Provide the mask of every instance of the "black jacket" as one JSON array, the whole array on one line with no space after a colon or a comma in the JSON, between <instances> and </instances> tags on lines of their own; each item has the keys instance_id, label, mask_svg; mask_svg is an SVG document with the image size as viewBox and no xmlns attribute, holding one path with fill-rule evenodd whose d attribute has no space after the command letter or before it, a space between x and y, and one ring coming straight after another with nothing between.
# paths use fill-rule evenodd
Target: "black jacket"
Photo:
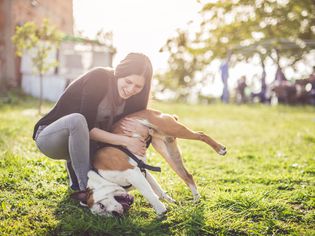
<instances>
[{"instance_id":1,"label":"black jacket","mask_svg":"<svg viewBox=\"0 0 315 236\"><path fill-rule=\"evenodd\" d=\"M93 129L95 126L98 106L102 99L110 89L117 89L117 81L114 76L114 72L110 69L104 68L99 67L91 70L70 84L51 111L37 122L34 128L33 139L35 139L35 135L37 130L40 125L48 125L60 118L66 115L73 113L79 113L83 115L86 119L88 126L89 130Z\"/></svg>"}]
</instances>

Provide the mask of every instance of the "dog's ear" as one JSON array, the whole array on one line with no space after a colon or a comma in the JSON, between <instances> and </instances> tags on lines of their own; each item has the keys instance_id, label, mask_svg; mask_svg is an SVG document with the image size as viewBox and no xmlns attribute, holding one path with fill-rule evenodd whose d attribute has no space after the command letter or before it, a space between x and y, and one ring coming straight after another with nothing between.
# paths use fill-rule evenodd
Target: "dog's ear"
<instances>
[{"instance_id":1,"label":"dog's ear","mask_svg":"<svg viewBox=\"0 0 315 236\"><path fill-rule=\"evenodd\" d=\"M87 199L87 195L88 195L87 191L77 191L79 192L75 192L70 195L71 198L79 201L86 201Z\"/></svg>"}]
</instances>

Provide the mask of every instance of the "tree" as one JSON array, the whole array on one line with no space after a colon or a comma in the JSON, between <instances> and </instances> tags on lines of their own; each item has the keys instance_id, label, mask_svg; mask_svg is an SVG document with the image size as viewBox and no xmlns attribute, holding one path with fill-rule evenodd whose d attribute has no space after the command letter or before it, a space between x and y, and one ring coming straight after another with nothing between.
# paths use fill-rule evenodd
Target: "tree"
<instances>
[{"instance_id":1,"label":"tree","mask_svg":"<svg viewBox=\"0 0 315 236\"><path fill-rule=\"evenodd\" d=\"M47 19L44 19L42 25L38 26L32 22L27 22L21 26L17 26L15 34L12 38L12 40L16 47L16 54L21 57L27 50L32 50L32 60L34 68L39 76L40 80L40 95L38 109L38 113L41 114L41 109L43 97L43 78L44 74L48 72L48 70L57 66L57 61L47 61L48 56L51 51L58 48L62 40L63 34L56 29L56 27L52 26Z\"/></svg>"},{"instance_id":2,"label":"tree","mask_svg":"<svg viewBox=\"0 0 315 236\"><path fill-rule=\"evenodd\" d=\"M115 47L113 45L113 32L111 31L106 31L102 28L96 33L96 37L95 37L98 42L107 47L110 52L114 55L117 51Z\"/></svg>"},{"instance_id":3,"label":"tree","mask_svg":"<svg viewBox=\"0 0 315 236\"><path fill-rule=\"evenodd\" d=\"M201 2L202 7L200 13L201 20L200 29L189 39L187 36L193 33L186 30L179 30L177 36L169 39L164 47L164 51L170 52L169 61L170 65L168 73L171 80L182 81L186 74L193 77L196 72L185 69L188 67L194 70L197 63L199 70L206 69L214 59L226 60L231 55L229 62L230 65L246 60L250 60L256 56L260 57L260 62L263 70L262 77L262 88L266 88L265 79L266 73L265 68L266 60L271 60L278 66L278 71L282 73L282 68L295 66L297 62L302 60L315 46L315 0L309 0L290 1L282 0L241 0L233 1L217 0L215 1ZM190 84L184 83L180 83L184 86L188 86ZM191 81L195 81L192 77Z\"/></svg>"},{"instance_id":4,"label":"tree","mask_svg":"<svg viewBox=\"0 0 315 236\"><path fill-rule=\"evenodd\" d=\"M218 1L204 4L201 12L203 19L200 32L198 34L198 41L204 46L198 51L205 52L211 52L212 55L210 59L219 58L224 59L230 50L234 55L234 60L239 61L251 58L255 55L259 56L263 62L268 56L280 69L281 67L281 59L286 58L282 62L283 67L292 66L313 48L315 48L313 41L315 37L315 2L312 0L288 1L272 0L259 1L261 0L252 1L248 0L230 1L218 0Z\"/></svg>"},{"instance_id":5,"label":"tree","mask_svg":"<svg viewBox=\"0 0 315 236\"><path fill-rule=\"evenodd\" d=\"M167 72L162 75L158 75L158 79L162 90L166 88L171 90L176 93L176 100L187 100L191 88L195 86L198 82L195 78L195 74L201 67L200 55L198 55L193 51L191 50L190 46L192 43L187 31L181 30L177 30L176 36L168 39L166 43L160 50L160 52L167 52L169 55L168 63L169 67Z\"/></svg>"}]
</instances>

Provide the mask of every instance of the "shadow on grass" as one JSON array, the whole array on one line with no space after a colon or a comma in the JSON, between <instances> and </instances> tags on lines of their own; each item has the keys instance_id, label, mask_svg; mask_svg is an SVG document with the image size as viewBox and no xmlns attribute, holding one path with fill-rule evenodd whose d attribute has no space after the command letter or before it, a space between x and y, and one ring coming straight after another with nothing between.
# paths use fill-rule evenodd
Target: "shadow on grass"
<instances>
[{"instance_id":1,"label":"shadow on grass","mask_svg":"<svg viewBox=\"0 0 315 236\"><path fill-rule=\"evenodd\" d=\"M195 203L190 200L184 200L173 205L171 209L168 214L168 218L165 222L171 231L171 235L208 235L210 234L207 228L205 220L205 202L201 201L197 203Z\"/></svg>"},{"instance_id":2,"label":"shadow on grass","mask_svg":"<svg viewBox=\"0 0 315 236\"><path fill-rule=\"evenodd\" d=\"M110 218L93 215L88 208L80 207L78 203L70 199L68 192L59 203L54 213L59 222L54 228L47 231L47 235L172 235L176 234L181 235L215 235L215 232L210 229L206 224L204 215L205 213L205 202L193 203L190 201L184 201L177 204L169 205L169 211L166 218L161 220L158 220L153 210L147 202L144 199L132 206L128 214L121 218L108 217ZM135 195L138 199L140 196Z\"/></svg>"},{"instance_id":3,"label":"shadow on grass","mask_svg":"<svg viewBox=\"0 0 315 236\"><path fill-rule=\"evenodd\" d=\"M195 207L190 214L188 219L185 223L186 230L183 231L188 235L207 235L212 233L208 231L205 221L205 217L204 216L205 212L204 205L203 203L199 203L199 204L195 206Z\"/></svg>"},{"instance_id":4,"label":"shadow on grass","mask_svg":"<svg viewBox=\"0 0 315 236\"><path fill-rule=\"evenodd\" d=\"M138 209L132 210L133 206L128 214L121 218L96 216L92 214L88 208L82 207L76 202L71 199L68 192L61 200L54 213L59 222L54 229L48 230L47 234L52 235L170 235L171 233L165 220L158 220L155 216L153 210L150 206L146 206L141 212Z\"/></svg>"}]
</instances>

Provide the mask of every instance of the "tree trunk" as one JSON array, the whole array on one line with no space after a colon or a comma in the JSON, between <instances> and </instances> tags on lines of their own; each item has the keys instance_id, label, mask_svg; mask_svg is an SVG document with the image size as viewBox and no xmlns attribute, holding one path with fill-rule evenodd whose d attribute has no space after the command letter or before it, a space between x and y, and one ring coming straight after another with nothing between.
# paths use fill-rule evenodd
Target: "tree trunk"
<instances>
[{"instance_id":1,"label":"tree trunk","mask_svg":"<svg viewBox=\"0 0 315 236\"><path fill-rule=\"evenodd\" d=\"M266 92L267 88L266 81L266 72L264 58L260 55L262 70L263 70L261 78L261 84L260 101L261 103L265 103L266 99Z\"/></svg>"},{"instance_id":2,"label":"tree trunk","mask_svg":"<svg viewBox=\"0 0 315 236\"><path fill-rule=\"evenodd\" d=\"M39 76L40 78L40 95L39 99L38 112L40 115L42 114L41 109L43 97L43 75L41 72Z\"/></svg>"}]
</instances>

